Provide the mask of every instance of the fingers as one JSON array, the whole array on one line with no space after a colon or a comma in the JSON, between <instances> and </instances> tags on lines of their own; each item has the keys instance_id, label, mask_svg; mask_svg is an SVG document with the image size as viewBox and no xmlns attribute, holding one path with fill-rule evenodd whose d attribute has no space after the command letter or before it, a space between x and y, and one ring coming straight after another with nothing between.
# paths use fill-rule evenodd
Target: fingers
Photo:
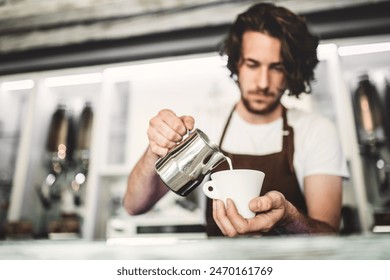
<instances>
[{"instance_id":1,"label":"fingers","mask_svg":"<svg viewBox=\"0 0 390 280\"><path fill-rule=\"evenodd\" d=\"M256 197L250 201L249 206L250 210L256 213L261 212L265 212L282 207L285 200L285 199L282 193L275 191L271 191L267 193L264 196Z\"/></svg>"},{"instance_id":2,"label":"fingers","mask_svg":"<svg viewBox=\"0 0 390 280\"><path fill-rule=\"evenodd\" d=\"M227 199L226 209L223 202L219 200L213 201L213 217L223 234L232 237L239 235L249 234L252 233L267 232L280 222L286 211L286 201L282 193L272 191L263 196L252 199L249 205L250 209L258 214L253 218L245 219L239 214L235 205L231 199Z\"/></svg>"},{"instance_id":3,"label":"fingers","mask_svg":"<svg viewBox=\"0 0 390 280\"><path fill-rule=\"evenodd\" d=\"M227 199L226 204L226 209L224 203L220 200L213 200L213 217L216 223L224 235L231 237L234 237L240 234L245 234L250 232L248 221L239 214L237 209L234 203L231 199Z\"/></svg>"},{"instance_id":4,"label":"fingers","mask_svg":"<svg viewBox=\"0 0 390 280\"><path fill-rule=\"evenodd\" d=\"M251 200L249 206L252 211L257 213L256 218L248 220L248 227L250 231L257 231L266 232L270 230L276 226L281 220L284 216L286 211L286 202L285 198L282 193L276 191L272 191L267 193L263 196L257 197Z\"/></svg>"},{"instance_id":5,"label":"fingers","mask_svg":"<svg viewBox=\"0 0 390 280\"><path fill-rule=\"evenodd\" d=\"M191 130L194 126L194 119L189 116L178 117L173 111L166 109L162 110L154 117L149 121L149 127L147 133L149 139L151 151L161 157L165 156L169 150L176 146L178 142L180 142L185 134L186 134L188 129Z\"/></svg>"},{"instance_id":6,"label":"fingers","mask_svg":"<svg viewBox=\"0 0 390 280\"><path fill-rule=\"evenodd\" d=\"M237 235L237 232L231 222L227 215L224 203L220 200L213 200L213 217L217 225L220 229L223 234L229 236L229 237L233 237Z\"/></svg>"},{"instance_id":7,"label":"fingers","mask_svg":"<svg viewBox=\"0 0 390 280\"><path fill-rule=\"evenodd\" d=\"M189 116L181 116L180 118L183 122L187 130L191 130L190 131L194 129L194 126L195 122L193 117Z\"/></svg>"},{"instance_id":8,"label":"fingers","mask_svg":"<svg viewBox=\"0 0 390 280\"><path fill-rule=\"evenodd\" d=\"M244 218L239 214L235 204L234 203L231 199L227 199L227 211L226 209L227 216L231 224L234 229L236 235L238 234L242 235L251 232L251 230L249 226L248 220ZM229 233L233 233L229 231L228 236L230 236Z\"/></svg>"},{"instance_id":9,"label":"fingers","mask_svg":"<svg viewBox=\"0 0 390 280\"><path fill-rule=\"evenodd\" d=\"M234 203L231 199L227 199L227 209L226 211L228 220L230 221L231 225L234 230L227 231L227 235L230 236L250 234L269 231L271 228L272 222L267 215L263 216L260 214L253 218L246 219L241 216L238 212L236 207Z\"/></svg>"}]
</instances>

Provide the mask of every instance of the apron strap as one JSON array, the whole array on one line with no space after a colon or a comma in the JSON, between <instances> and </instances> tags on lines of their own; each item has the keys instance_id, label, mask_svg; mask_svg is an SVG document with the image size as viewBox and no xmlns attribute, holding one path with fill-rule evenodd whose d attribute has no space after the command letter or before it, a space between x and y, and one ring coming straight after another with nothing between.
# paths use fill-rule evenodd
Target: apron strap
<instances>
[{"instance_id":1,"label":"apron strap","mask_svg":"<svg viewBox=\"0 0 390 280\"><path fill-rule=\"evenodd\" d=\"M292 127L288 125L287 116L287 110L283 105L282 108L283 128L283 151L287 157L288 159L289 167L292 174L296 173L295 172L293 164L294 146L294 132Z\"/></svg>"},{"instance_id":2,"label":"apron strap","mask_svg":"<svg viewBox=\"0 0 390 280\"><path fill-rule=\"evenodd\" d=\"M234 112L236 108L238 103L236 103L233 107L226 122L222 135L220 141L219 146L221 150L222 148L223 140L224 140L227 129L228 126L232 117L233 113Z\"/></svg>"}]
</instances>

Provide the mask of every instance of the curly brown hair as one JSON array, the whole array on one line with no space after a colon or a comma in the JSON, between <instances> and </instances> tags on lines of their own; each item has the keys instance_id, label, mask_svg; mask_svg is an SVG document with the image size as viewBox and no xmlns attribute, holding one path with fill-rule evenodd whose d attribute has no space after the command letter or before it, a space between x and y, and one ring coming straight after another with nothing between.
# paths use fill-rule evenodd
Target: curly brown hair
<instances>
[{"instance_id":1,"label":"curly brown hair","mask_svg":"<svg viewBox=\"0 0 390 280\"><path fill-rule=\"evenodd\" d=\"M319 42L318 38L309 32L308 27L304 18L283 7L278 7L271 3L260 3L251 7L237 17L221 47L220 52L221 55L227 55L228 59L227 66L231 73L231 77L237 76L238 72L238 64L241 57L242 37L244 32L249 30L261 32L281 40L281 54L283 61L289 95L295 95L297 98L303 92L310 92L310 83L314 78L314 69L318 62L317 54L316 50Z\"/></svg>"}]
</instances>

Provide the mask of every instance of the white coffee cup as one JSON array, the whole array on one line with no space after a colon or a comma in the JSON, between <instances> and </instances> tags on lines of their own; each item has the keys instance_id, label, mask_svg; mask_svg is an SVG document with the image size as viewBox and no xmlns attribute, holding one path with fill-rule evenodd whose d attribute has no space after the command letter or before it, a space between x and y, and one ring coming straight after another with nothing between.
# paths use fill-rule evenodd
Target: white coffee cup
<instances>
[{"instance_id":1,"label":"white coffee cup","mask_svg":"<svg viewBox=\"0 0 390 280\"><path fill-rule=\"evenodd\" d=\"M225 206L228 198L232 199L236 206L239 213L245 218L253 218L256 214L249 209L249 202L254 198L259 196L261 191L265 175L263 172L257 170L241 169L234 169L232 170L225 170L213 173L211 176L211 180L204 183L203 187L203 191L206 196L212 199L219 199L225 202Z\"/></svg>"}]
</instances>

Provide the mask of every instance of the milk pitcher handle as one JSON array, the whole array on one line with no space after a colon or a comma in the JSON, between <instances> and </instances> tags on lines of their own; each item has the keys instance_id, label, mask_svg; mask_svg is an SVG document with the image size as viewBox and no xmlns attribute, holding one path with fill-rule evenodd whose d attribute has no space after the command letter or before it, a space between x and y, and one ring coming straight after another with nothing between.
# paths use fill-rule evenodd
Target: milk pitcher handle
<instances>
[{"instance_id":1,"label":"milk pitcher handle","mask_svg":"<svg viewBox=\"0 0 390 280\"><path fill-rule=\"evenodd\" d=\"M192 130L187 129L187 131L185 135L183 135L182 140L176 143L178 144L182 142L190 136L195 130L196 129ZM161 157L159 158L158 159L155 164L155 166L158 166L160 161L165 157ZM169 154L170 150L169 150L166 156ZM175 147L171 149L171 150L175 148Z\"/></svg>"}]
</instances>

